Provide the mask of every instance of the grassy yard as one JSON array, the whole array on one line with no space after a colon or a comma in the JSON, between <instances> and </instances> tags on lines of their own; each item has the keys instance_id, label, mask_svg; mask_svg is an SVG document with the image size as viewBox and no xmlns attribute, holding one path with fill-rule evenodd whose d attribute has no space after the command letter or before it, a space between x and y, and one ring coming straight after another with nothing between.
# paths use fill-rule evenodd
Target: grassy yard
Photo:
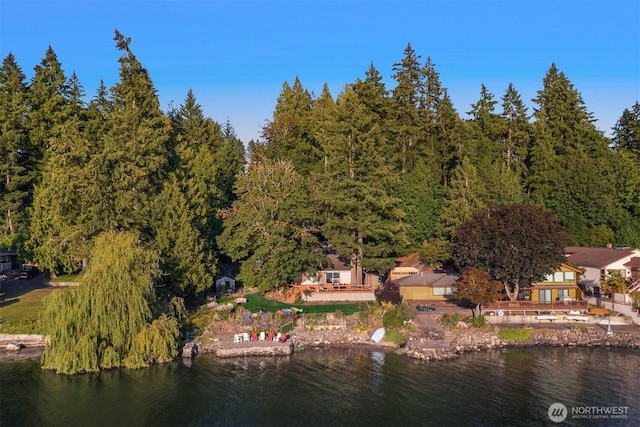
<instances>
[{"instance_id":1,"label":"grassy yard","mask_svg":"<svg viewBox=\"0 0 640 427\"><path fill-rule=\"evenodd\" d=\"M247 309L253 312L262 309L268 312L275 312L284 308L289 308L294 307L302 309L304 313L332 313L339 310L345 315L350 315L358 311L358 304L327 304L317 305L295 304L288 304L273 300L267 299L258 293L246 295L247 303L243 305ZM219 302L233 302L234 298L221 298Z\"/></svg>"},{"instance_id":2,"label":"grassy yard","mask_svg":"<svg viewBox=\"0 0 640 427\"><path fill-rule=\"evenodd\" d=\"M0 318L7 322L27 320L36 320L44 309L44 300L53 292L57 289L45 288L47 289L36 289L16 295L9 292L0 292Z\"/></svg>"}]
</instances>

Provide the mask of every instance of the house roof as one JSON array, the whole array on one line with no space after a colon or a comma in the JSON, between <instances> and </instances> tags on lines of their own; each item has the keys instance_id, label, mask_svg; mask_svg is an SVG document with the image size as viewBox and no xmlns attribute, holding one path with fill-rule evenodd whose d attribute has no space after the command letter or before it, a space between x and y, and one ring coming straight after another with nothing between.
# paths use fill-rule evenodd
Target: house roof
<instances>
[{"instance_id":1,"label":"house roof","mask_svg":"<svg viewBox=\"0 0 640 427\"><path fill-rule=\"evenodd\" d=\"M329 270L351 270L351 266L347 263L350 261L335 254L331 253L327 255L329 259L330 264L322 270L324 271Z\"/></svg>"},{"instance_id":2,"label":"house roof","mask_svg":"<svg viewBox=\"0 0 640 427\"><path fill-rule=\"evenodd\" d=\"M399 286L451 286L457 282L458 282L459 276L458 275L450 274L443 272L422 272L420 273L406 276L393 281Z\"/></svg>"},{"instance_id":3,"label":"house roof","mask_svg":"<svg viewBox=\"0 0 640 427\"><path fill-rule=\"evenodd\" d=\"M567 260L579 265L587 267L601 268L620 260L633 254L637 250L629 248L607 248L585 247L565 247L565 255Z\"/></svg>"},{"instance_id":4,"label":"house roof","mask_svg":"<svg viewBox=\"0 0 640 427\"><path fill-rule=\"evenodd\" d=\"M631 258L629 262L625 263L624 266L629 268L632 269L640 268L640 257L637 257L635 256Z\"/></svg>"}]
</instances>

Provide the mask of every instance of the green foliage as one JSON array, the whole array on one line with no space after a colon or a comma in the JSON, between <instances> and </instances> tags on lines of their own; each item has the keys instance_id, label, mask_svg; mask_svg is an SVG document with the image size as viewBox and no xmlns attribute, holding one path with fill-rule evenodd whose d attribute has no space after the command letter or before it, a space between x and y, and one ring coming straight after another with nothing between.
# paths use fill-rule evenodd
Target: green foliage
<instances>
[{"instance_id":1,"label":"green foliage","mask_svg":"<svg viewBox=\"0 0 640 427\"><path fill-rule=\"evenodd\" d=\"M79 287L55 293L49 300L42 320L50 338L42 358L42 366L60 373L71 374L96 371L120 366L135 367L145 366L150 363L168 360L176 349L178 332L176 319L162 316L158 319L153 318L150 306L155 300L153 284L158 274L158 258L156 254L140 247L136 234L122 233L106 233L99 236L83 281Z\"/></svg>"},{"instance_id":2,"label":"green foliage","mask_svg":"<svg viewBox=\"0 0 640 427\"><path fill-rule=\"evenodd\" d=\"M460 269L472 266L484 270L494 279L502 282L511 299L515 299L521 281L541 281L545 274L553 272L564 260L564 248L568 242L568 236L552 213L532 205L510 205L495 209L491 208L477 213L458 227L454 237L453 260Z\"/></svg>"},{"instance_id":3,"label":"green foliage","mask_svg":"<svg viewBox=\"0 0 640 427\"><path fill-rule=\"evenodd\" d=\"M443 326L444 327L448 329L453 329L457 328L458 323L463 319L461 315L457 313L444 313L441 318L441 322Z\"/></svg>"},{"instance_id":4,"label":"green foliage","mask_svg":"<svg viewBox=\"0 0 640 427\"><path fill-rule=\"evenodd\" d=\"M511 341L525 341L531 339L534 335L534 331L530 329L516 328L506 328L498 330L498 338L502 340Z\"/></svg>"},{"instance_id":5,"label":"green foliage","mask_svg":"<svg viewBox=\"0 0 640 427\"><path fill-rule=\"evenodd\" d=\"M395 343L393 344L399 345L403 345L406 340L406 339L400 331L395 327L391 327L385 330L385 341Z\"/></svg>"},{"instance_id":6,"label":"green foliage","mask_svg":"<svg viewBox=\"0 0 640 427\"><path fill-rule=\"evenodd\" d=\"M233 209L226 213L222 233L218 238L218 243L224 252L234 261L242 263L237 279L250 287L257 286L262 292L285 286L292 282L297 274L314 270L326 259L321 248L313 212L304 182L289 161L273 161L264 159L257 162L252 163L247 173L240 175L237 182L238 199L233 203Z\"/></svg>"},{"instance_id":7,"label":"green foliage","mask_svg":"<svg viewBox=\"0 0 640 427\"><path fill-rule=\"evenodd\" d=\"M383 314L383 325L387 328L399 328L405 325L406 322L416 317L417 311L415 308L410 306L406 304L394 304L392 309Z\"/></svg>"},{"instance_id":8,"label":"green foliage","mask_svg":"<svg viewBox=\"0 0 640 427\"><path fill-rule=\"evenodd\" d=\"M43 326L42 322L38 319L34 320L28 319L17 320L11 321L4 321L0 318L0 333L5 334L34 334L45 335L46 331Z\"/></svg>"}]
</instances>

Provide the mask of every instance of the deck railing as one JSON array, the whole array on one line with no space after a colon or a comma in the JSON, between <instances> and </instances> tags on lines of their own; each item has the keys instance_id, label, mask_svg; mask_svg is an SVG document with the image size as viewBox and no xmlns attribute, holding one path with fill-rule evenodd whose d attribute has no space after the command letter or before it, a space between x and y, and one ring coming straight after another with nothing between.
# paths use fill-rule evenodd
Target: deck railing
<instances>
[{"instance_id":1,"label":"deck railing","mask_svg":"<svg viewBox=\"0 0 640 427\"><path fill-rule=\"evenodd\" d=\"M586 310L588 307L588 302L585 300L575 300L571 301L519 301L499 301L486 304L483 305L483 310L501 310L506 311L510 310L515 311L554 311L577 310Z\"/></svg>"},{"instance_id":2,"label":"deck railing","mask_svg":"<svg viewBox=\"0 0 640 427\"><path fill-rule=\"evenodd\" d=\"M320 284L316 285L298 285L302 291L307 290L314 292L369 292L373 291L374 287L372 285L362 284L357 285L353 284Z\"/></svg>"}]
</instances>

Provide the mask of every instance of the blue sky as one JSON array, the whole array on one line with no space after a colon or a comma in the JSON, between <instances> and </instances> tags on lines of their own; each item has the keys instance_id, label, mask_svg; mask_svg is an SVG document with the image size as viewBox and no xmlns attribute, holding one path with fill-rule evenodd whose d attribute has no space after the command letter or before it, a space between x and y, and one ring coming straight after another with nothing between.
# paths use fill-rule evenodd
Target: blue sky
<instances>
[{"instance_id":1,"label":"blue sky","mask_svg":"<svg viewBox=\"0 0 640 427\"><path fill-rule=\"evenodd\" d=\"M483 82L498 101L511 81L531 110L531 100L542 87L542 79L553 61L580 92L599 129L608 134L624 110L640 100L640 1L541 0L535 1L447 1L317 0L193 1L157 0L69 1L1 0L0 5L0 56L12 52L29 79L51 44L68 76L75 70L89 98L93 96L101 78L109 88L118 80L119 54L113 40L114 28L132 39L131 49L150 73L164 108L180 105L191 87L206 115L221 123L229 119L243 142L259 138L262 125L271 117L283 83L299 77L304 87L318 95L326 82L335 98L345 85L363 76L371 61L382 74L389 89L393 88L392 66L401 60L408 42L424 62L429 55L462 118L478 98Z\"/></svg>"}]
</instances>

